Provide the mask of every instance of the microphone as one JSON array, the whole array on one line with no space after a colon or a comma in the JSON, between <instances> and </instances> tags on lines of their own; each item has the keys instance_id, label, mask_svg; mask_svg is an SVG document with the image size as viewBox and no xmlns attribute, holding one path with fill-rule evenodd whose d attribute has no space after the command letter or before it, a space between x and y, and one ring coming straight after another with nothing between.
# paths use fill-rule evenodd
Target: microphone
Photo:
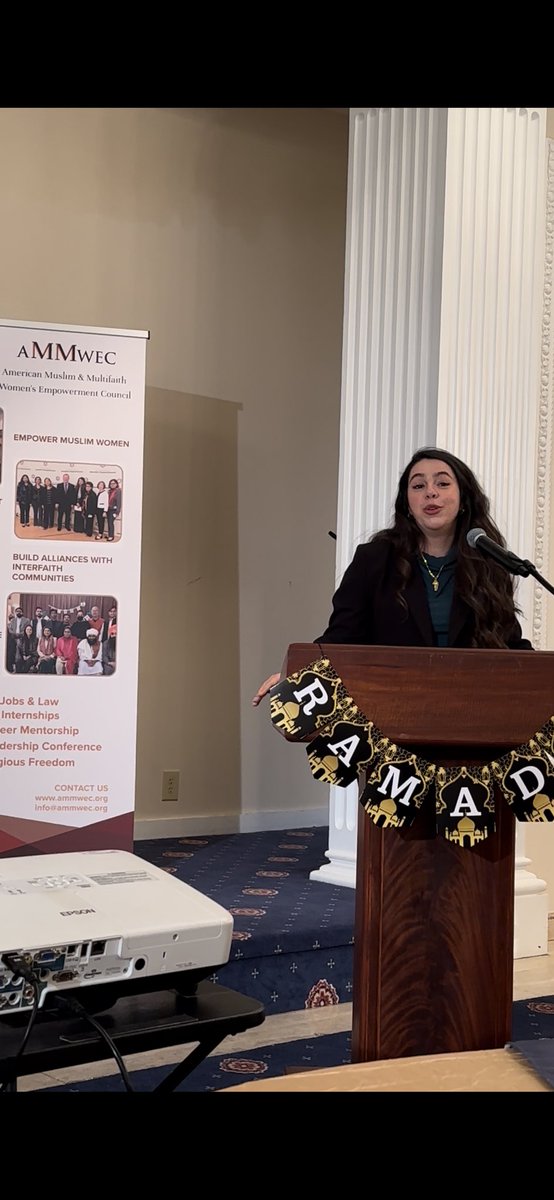
<instances>
[{"instance_id":1,"label":"microphone","mask_svg":"<svg viewBox=\"0 0 554 1200\"><path fill-rule=\"evenodd\" d=\"M484 555L493 559L506 569L509 573L526 577L530 574L531 565L487 536L483 529L473 528L467 534L467 541L472 549L477 549Z\"/></svg>"}]
</instances>

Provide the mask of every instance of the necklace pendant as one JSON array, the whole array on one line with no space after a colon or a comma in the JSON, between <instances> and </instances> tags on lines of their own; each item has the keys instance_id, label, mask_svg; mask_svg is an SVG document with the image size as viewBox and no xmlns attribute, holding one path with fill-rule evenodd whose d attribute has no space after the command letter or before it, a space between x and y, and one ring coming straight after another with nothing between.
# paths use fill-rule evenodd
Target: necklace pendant
<instances>
[{"instance_id":1,"label":"necklace pendant","mask_svg":"<svg viewBox=\"0 0 554 1200\"><path fill-rule=\"evenodd\" d=\"M439 581L436 577L432 582L432 586L435 593L437 593L439 589Z\"/></svg>"}]
</instances>

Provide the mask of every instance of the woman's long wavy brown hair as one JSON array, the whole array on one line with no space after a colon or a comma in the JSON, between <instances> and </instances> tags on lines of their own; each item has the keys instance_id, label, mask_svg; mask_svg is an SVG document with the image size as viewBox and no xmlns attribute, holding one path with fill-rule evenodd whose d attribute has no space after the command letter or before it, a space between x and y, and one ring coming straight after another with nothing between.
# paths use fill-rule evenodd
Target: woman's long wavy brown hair
<instances>
[{"instance_id":1,"label":"woman's long wavy brown hair","mask_svg":"<svg viewBox=\"0 0 554 1200\"><path fill-rule=\"evenodd\" d=\"M463 461L447 451L434 447L426 447L416 451L400 476L392 527L375 534L375 538L385 538L391 542L395 550L400 581L397 593L400 603L406 608L404 591L413 569L413 556L420 548L420 530L410 514L408 503L408 481L414 465L424 458L444 461L454 473L460 490L460 509L457 519L454 543L458 550L455 583L458 594L474 614L474 631L471 645L475 647L505 648L509 637L513 635L518 609L515 603L512 577L505 569L469 546L466 533L473 528L482 529L486 535L503 547L507 544L490 515L490 503L472 471Z\"/></svg>"}]
</instances>

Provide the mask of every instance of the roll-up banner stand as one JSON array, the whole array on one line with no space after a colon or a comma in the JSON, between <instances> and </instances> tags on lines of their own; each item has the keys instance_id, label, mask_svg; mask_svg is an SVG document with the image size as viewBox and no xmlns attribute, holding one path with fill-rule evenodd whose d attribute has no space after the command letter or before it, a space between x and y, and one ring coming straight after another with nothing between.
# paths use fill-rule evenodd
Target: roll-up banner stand
<instances>
[{"instance_id":1,"label":"roll-up banner stand","mask_svg":"<svg viewBox=\"0 0 554 1200\"><path fill-rule=\"evenodd\" d=\"M134 825L145 372L147 332L0 320L0 856L111 848L132 850Z\"/></svg>"}]
</instances>

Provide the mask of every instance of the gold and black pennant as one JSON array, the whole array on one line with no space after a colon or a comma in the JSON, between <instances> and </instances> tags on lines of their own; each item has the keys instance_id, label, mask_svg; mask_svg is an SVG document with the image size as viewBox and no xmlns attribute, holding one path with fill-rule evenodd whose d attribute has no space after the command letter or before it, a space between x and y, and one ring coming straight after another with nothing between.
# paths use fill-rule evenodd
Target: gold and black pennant
<instances>
[{"instance_id":1,"label":"gold and black pennant","mask_svg":"<svg viewBox=\"0 0 554 1200\"><path fill-rule=\"evenodd\" d=\"M529 748L534 753L538 752L542 755L544 754L554 756L554 717L551 717L529 741L526 745L525 749Z\"/></svg>"},{"instance_id":2,"label":"gold and black pennant","mask_svg":"<svg viewBox=\"0 0 554 1200\"><path fill-rule=\"evenodd\" d=\"M456 843L461 846L472 847L483 841L495 831L495 812L494 789L489 766L470 768L462 766L453 768L438 767L436 771L435 790L437 830L448 840Z\"/></svg>"},{"instance_id":3,"label":"gold and black pennant","mask_svg":"<svg viewBox=\"0 0 554 1200\"><path fill-rule=\"evenodd\" d=\"M353 703L340 679L327 658L320 658L277 684L270 691L270 717L275 728L290 740L302 740L311 734L327 728L343 714Z\"/></svg>"},{"instance_id":4,"label":"gold and black pennant","mask_svg":"<svg viewBox=\"0 0 554 1200\"><path fill-rule=\"evenodd\" d=\"M373 767L359 801L375 824L385 827L395 827L408 826L412 824L433 779L436 768L433 764L399 747L375 730L375 755L379 760Z\"/></svg>"},{"instance_id":5,"label":"gold and black pennant","mask_svg":"<svg viewBox=\"0 0 554 1200\"><path fill-rule=\"evenodd\" d=\"M502 792L513 809L518 820L534 822L554 822L554 718L550 718L541 729L524 745L517 748L491 763L491 768Z\"/></svg>"},{"instance_id":6,"label":"gold and black pennant","mask_svg":"<svg viewBox=\"0 0 554 1200\"><path fill-rule=\"evenodd\" d=\"M322 657L277 684L270 692L270 717L275 728L289 740L309 740L308 757L313 776L329 784L348 787L365 768L370 770L359 802L377 825L397 827L411 824L431 784L435 782L436 828L447 840L473 848L495 831L495 782L520 821L554 822L554 715L525 744L482 767L439 767L392 743L356 706L328 658Z\"/></svg>"},{"instance_id":7,"label":"gold and black pennant","mask_svg":"<svg viewBox=\"0 0 554 1200\"><path fill-rule=\"evenodd\" d=\"M362 715L356 705L346 710L342 718L323 734L311 741L307 749L309 763L314 778L325 783L345 787L355 781L361 769L372 760L374 753L373 733L375 726Z\"/></svg>"}]
</instances>

